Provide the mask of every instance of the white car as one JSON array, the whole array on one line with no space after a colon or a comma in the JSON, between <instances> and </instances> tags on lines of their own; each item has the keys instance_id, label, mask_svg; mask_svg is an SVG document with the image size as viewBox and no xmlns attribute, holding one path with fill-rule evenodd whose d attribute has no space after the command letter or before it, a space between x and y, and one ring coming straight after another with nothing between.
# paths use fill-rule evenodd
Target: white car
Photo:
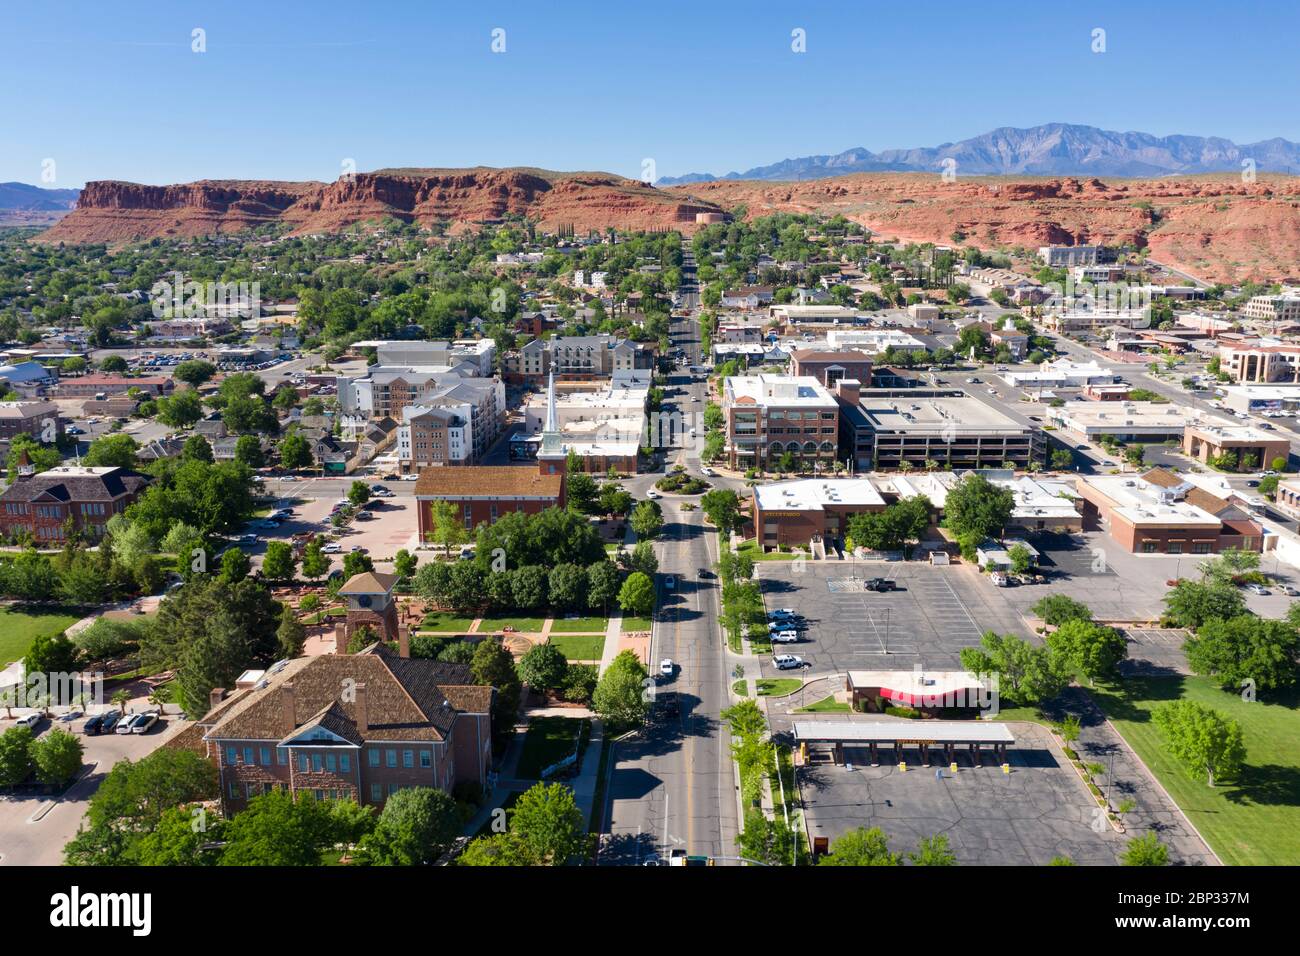
<instances>
[{"instance_id":1,"label":"white car","mask_svg":"<svg viewBox=\"0 0 1300 956\"><path fill-rule=\"evenodd\" d=\"M659 669L660 676L672 676L675 671L675 663L670 659L665 659L660 662Z\"/></svg>"},{"instance_id":2,"label":"white car","mask_svg":"<svg viewBox=\"0 0 1300 956\"><path fill-rule=\"evenodd\" d=\"M115 734L123 735L132 733L134 725L145 715L142 714L129 714L117 723L115 730Z\"/></svg>"},{"instance_id":3,"label":"white car","mask_svg":"<svg viewBox=\"0 0 1300 956\"><path fill-rule=\"evenodd\" d=\"M326 554L336 554L342 552L342 546L336 542L331 542L322 546L321 551Z\"/></svg>"},{"instance_id":4,"label":"white car","mask_svg":"<svg viewBox=\"0 0 1300 956\"><path fill-rule=\"evenodd\" d=\"M413 481L417 481L420 475L416 474L409 474L401 477L400 480L408 482Z\"/></svg>"},{"instance_id":5,"label":"white car","mask_svg":"<svg viewBox=\"0 0 1300 956\"><path fill-rule=\"evenodd\" d=\"M702 475L709 477L716 477L716 472L712 468L707 466L703 466L700 470Z\"/></svg>"},{"instance_id":6,"label":"white car","mask_svg":"<svg viewBox=\"0 0 1300 956\"><path fill-rule=\"evenodd\" d=\"M777 643L797 643L800 639L798 631L787 629L785 630L778 630L771 633L770 637L772 642Z\"/></svg>"},{"instance_id":7,"label":"white car","mask_svg":"<svg viewBox=\"0 0 1300 956\"><path fill-rule=\"evenodd\" d=\"M768 612L769 619L792 619L797 617L796 613L793 609L787 608L777 608Z\"/></svg>"},{"instance_id":8,"label":"white car","mask_svg":"<svg viewBox=\"0 0 1300 956\"><path fill-rule=\"evenodd\" d=\"M1257 595L1267 595L1271 594L1269 589L1257 583L1248 583L1245 587L1250 592Z\"/></svg>"},{"instance_id":9,"label":"white car","mask_svg":"<svg viewBox=\"0 0 1300 956\"><path fill-rule=\"evenodd\" d=\"M809 665L800 657L796 655L775 655L773 659L775 667L780 670L801 668Z\"/></svg>"},{"instance_id":10,"label":"white car","mask_svg":"<svg viewBox=\"0 0 1300 956\"><path fill-rule=\"evenodd\" d=\"M658 499L662 497L660 493L656 489L652 488L647 491L646 495L647 499Z\"/></svg>"},{"instance_id":11,"label":"white car","mask_svg":"<svg viewBox=\"0 0 1300 956\"><path fill-rule=\"evenodd\" d=\"M43 719L43 714L36 712L19 718L15 725L19 727L25 727L29 729L33 729L40 724Z\"/></svg>"},{"instance_id":12,"label":"white car","mask_svg":"<svg viewBox=\"0 0 1300 956\"><path fill-rule=\"evenodd\" d=\"M130 734L143 734L148 732L159 719L159 714L150 712L138 715L136 720L130 725Z\"/></svg>"}]
</instances>

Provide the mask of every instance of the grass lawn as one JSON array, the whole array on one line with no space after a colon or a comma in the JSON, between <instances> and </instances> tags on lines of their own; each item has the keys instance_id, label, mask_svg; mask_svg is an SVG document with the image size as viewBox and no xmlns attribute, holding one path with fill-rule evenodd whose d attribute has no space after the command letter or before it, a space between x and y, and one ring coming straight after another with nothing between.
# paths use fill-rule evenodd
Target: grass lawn
<instances>
[{"instance_id":1,"label":"grass lawn","mask_svg":"<svg viewBox=\"0 0 1300 956\"><path fill-rule=\"evenodd\" d=\"M1220 690L1212 681L1197 677L1129 679L1119 686L1093 689L1093 697L1226 865L1300 865L1300 693L1293 691L1247 704L1238 695ZM1248 756L1235 780L1218 782L1214 788L1192 778L1166 753L1162 735L1150 718L1154 707L1182 698L1213 708L1240 723Z\"/></svg>"},{"instance_id":2,"label":"grass lawn","mask_svg":"<svg viewBox=\"0 0 1300 956\"><path fill-rule=\"evenodd\" d=\"M758 696L785 696L798 690L802 685L802 681L795 678L777 678L775 679L758 679L756 683Z\"/></svg>"},{"instance_id":3,"label":"grass lawn","mask_svg":"<svg viewBox=\"0 0 1300 956\"><path fill-rule=\"evenodd\" d=\"M751 539L743 542L734 550L738 554L746 554L756 561L779 561L792 560L796 554L792 551L786 550L773 550L765 552L758 546L755 540Z\"/></svg>"},{"instance_id":4,"label":"grass lawn","mask_svg":"<svg viewBox=\"0 0 1300 956\"><path fill-rule=\"evenodd\" d=\"M483 618L479 628L479 633L489 633L501 631L507 626L512 627L515 631L527 633L541 633L546 618L540 617L517 617Z\"/></svg>"},{"instance_id":5,"label":"grass lawn","mask_svg":"<svg viewBox=\"0 0 1300 956\"><path fill-rule=\"evenodd\" d=\"M837 701L833 694L798 710L797 713L850 713L851 709L850 705L846 702Z\"/></svg>"},{"instance_id":6,"label":"grass lawn","mask_svg":"<svg viewBox=\"0 0 1300 956\"><path fill-rule=\"evenodd\" d=\"M552 635L549 640L569 661L593 661L600 660L603 652L605 635Z\"/></svg>"},{"instance_id":7,"label":"grass lawn","mask_svg":"<svg viewBox=\"0 0 1300 956\"><path fill-rule=\"evenodd\" d=\"M652 621L650 617L632 616L625 616L622 619L621 631L624 633L637 632L648 632L652 630Z\"/></svg>"},{"instance_id":8,"label":"grass lawn","mask_svg":"<svg viewBox=\"0 0 1300 956\"><path fill-rule=\"evenodd\" d=\"M0 668L24 657L35 638L42 636L56 635L85 616L65 607L43 607L20 605L11 607L0 608Z\"/></svg>"},{"instance_id":9,"label":"grass lawn","mask_svg":"<svg viewBox=\"0 0 1300 956\"><path fill-rule=\"evenodd\" d=\"M419 626L419 630L440 633L468 633L474 619L469 617L459 616L446 612L432 612L425 615Z\"/></svg>"},{"instance_id":10,"label":"grass lawn","mask_svg":"<svg viewBox=\"0 0 1300 956\"><path fill-rule=\"evenodd\" d=\"M521 779L539 779L543 770L572 753L581 730L584 746L590 732L590 721L583 718L553 717L537 717L530 721L517 768L517 777Z\"/></svg>"},{"instance_id":11,"label":"grass lawn","mask_svg":"<svg viewBox=\"0 0 1300 956\"><path fill-rule=\"evenodd\" d=\"M553 618L550 634L565 633L599 633L603 635L607 627L607 619L600 616L587 616L570 619L562 618Z\"/></svg>"},{"instance_id":12,"label":"grass lawn","mask_svg":"<svg viewBox=\"0 0 1300 956\"><path fill-rule=\"evenodd\" d=\"M733 682L732 687L733 694L744 697L748 695L748 681L745 679L740 679Z\"/></svg>"}]
</instances>

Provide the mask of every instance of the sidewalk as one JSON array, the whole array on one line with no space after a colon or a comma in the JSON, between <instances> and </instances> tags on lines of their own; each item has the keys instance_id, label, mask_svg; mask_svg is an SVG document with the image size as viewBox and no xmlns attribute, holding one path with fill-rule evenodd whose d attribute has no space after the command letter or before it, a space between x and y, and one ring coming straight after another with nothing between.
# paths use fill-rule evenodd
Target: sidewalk
<instances>
[{"instance_id":1,"label":"sidewalk","mask_svg":"<svg viewBox=\"0 0 1300 956\"><path fill-rule=\"evenodd\" d=\"M610 614L607 627L598 674L603 675L619 652L622 617L622 610L616 607ZM624 538L624 546L630 550L635 542L635 536L629 522Z\"/></svg>"}]
</instances>

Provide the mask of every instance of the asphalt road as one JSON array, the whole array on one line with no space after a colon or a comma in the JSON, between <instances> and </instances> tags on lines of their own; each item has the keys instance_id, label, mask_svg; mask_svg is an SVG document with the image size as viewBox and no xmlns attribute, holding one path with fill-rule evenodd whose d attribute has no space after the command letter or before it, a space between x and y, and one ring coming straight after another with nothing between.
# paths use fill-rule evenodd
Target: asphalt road
<instances>
[{"instance_id":1,"label":"asphalt road","mask_svg":"<svg viewBox=\"0 0 1300 956\"><path fill-rule=\"evenodd\" d=\"M601 860L607 864L638 865L653 857L666 858L673 849L716 857L736 855L737 794L728 733L719 715L728 704L728 674L720 629L716 577L700 578L699 568L711 568L717 558L716 533L706 529L700 511L682 512L675 498L663 500L666 527L658 545L661 604L655 623L650 654L653 673L665 657L677 663L673 677L655 686L655 694L674 691L679 701L678 714L653 723L618 746L609 789L608 838ZM698 296L693 259L688 253L684 269L682 316L672 322L672 346L684 348L689 364L698 364L700 349L697 320ZM684 374L671 376L671 384L684 386L700 403L679 402L683 414L702 409L705 384ZM698 454L692 446L671 457L684 460L690 472L698 474ZM675 586L666 587L670 575Z\"/></svg>"}]
</instances>

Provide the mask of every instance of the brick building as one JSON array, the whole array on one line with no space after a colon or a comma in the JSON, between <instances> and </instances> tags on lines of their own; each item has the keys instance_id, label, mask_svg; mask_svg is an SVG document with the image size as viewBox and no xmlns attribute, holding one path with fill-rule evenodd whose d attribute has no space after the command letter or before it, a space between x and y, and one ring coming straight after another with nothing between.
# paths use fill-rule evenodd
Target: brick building
<instances>
[{"instance_id":1,"label":"brick building","mask_svg":"<svg viewBox=\"0 0 1300 956\"><path fill-rule=\"evenodd\" d=\"M34 402L0 402L0 441L7 441L19 434L26 434L38 438L48 426L54 436L62 435L64 423L58 406L54 402L36 401Z\"/></svg>"},{"instance_id":2,"label":"brick building","mask_svg":"<svg viewBox=\"0 0 1300 956\"><path fill-rule=\"evenodd\" d=\"M175 388L175 383L172 378L165 376L148 376L132 377L108 374L93 374L74 378L61 379L55 390L58 398L91 398L100 393L108 395L124 393L134 388L145 394L156 397L171 394Z\"/></svg>"},{"instance_id":3,"label":"brick building","mask_svg":"<svg viewBox=\"0 0 1300 956\"><path fill-rule=\"evenodd\" d=\"M452 469L427 468L421 471L415 490L420 540L424 541L434 527L433 510L436 502L451 502L465 528L471 531L484 523L493 523L506 512L521 511L531 514L553 507L565 507L564 473L562 460L556 473L539 473L538 469L526 466L470 466ZM548 463L543 462L541 470L546 471Z\"/></svg>"},{"instance_id":4,"label":"brick building","mask_svg":"<svg viewBox=\"0 0 1300 956\"><path fill-rule=\"evenodd\" d=\"M770 468L787 452L810 471L815 463L828 468L834 463L838 446L839 408L835 397L815 378L765 374L728 377L723 382L723 409L726 421L728 466L735 469Z\"/></svg>"},{"instance_id":5,"label":"brick building","mask_svg":"<svg viewBox=\"0 0 1300 956\"><path fill-rule=\"evenodd\" d=\"M137 498L151 480L148 476L125 468L60 466L38 474L26 473L31 466L20 465L17 479L0 496L0 533L9 538L26 530L40 546L59 546L65 539L65 529L68 522L92 540L98 539L112 516L121 512Z\"/></svg>"},{"instance_id":6,"label":"brick building","mask_svg":"<svg viewBox=\"0 0 1300 956\"><path fill-rule=\"evenodd\" d=\"M277 789L322 798L353 799L363 805L382 807L388 797L404 787L434 787L450 792L459 783L485 784L490 766L492 688L473 684L468 666L404 657L377 643L356 655L322 655L278 663L247 688L227 698L222 688L212 690L210 711L199 720L204 750L219 768L222 812L228 816L244 808L251 798Z\"/></svg>"},{"instance_id":7,"label":"brick building","mask_svg":"<svg viewBox=\"0 0 1300 956\"><path fill-rule=\"evenodd\" d=\"M863 383L870 383L873 364L870 357L864 352L854 350L832 351L809 350L796 350L791 353L790 375L812 377L828 388L832 388L841 380L856 380Z\"/></svg>"}]
</instances>

